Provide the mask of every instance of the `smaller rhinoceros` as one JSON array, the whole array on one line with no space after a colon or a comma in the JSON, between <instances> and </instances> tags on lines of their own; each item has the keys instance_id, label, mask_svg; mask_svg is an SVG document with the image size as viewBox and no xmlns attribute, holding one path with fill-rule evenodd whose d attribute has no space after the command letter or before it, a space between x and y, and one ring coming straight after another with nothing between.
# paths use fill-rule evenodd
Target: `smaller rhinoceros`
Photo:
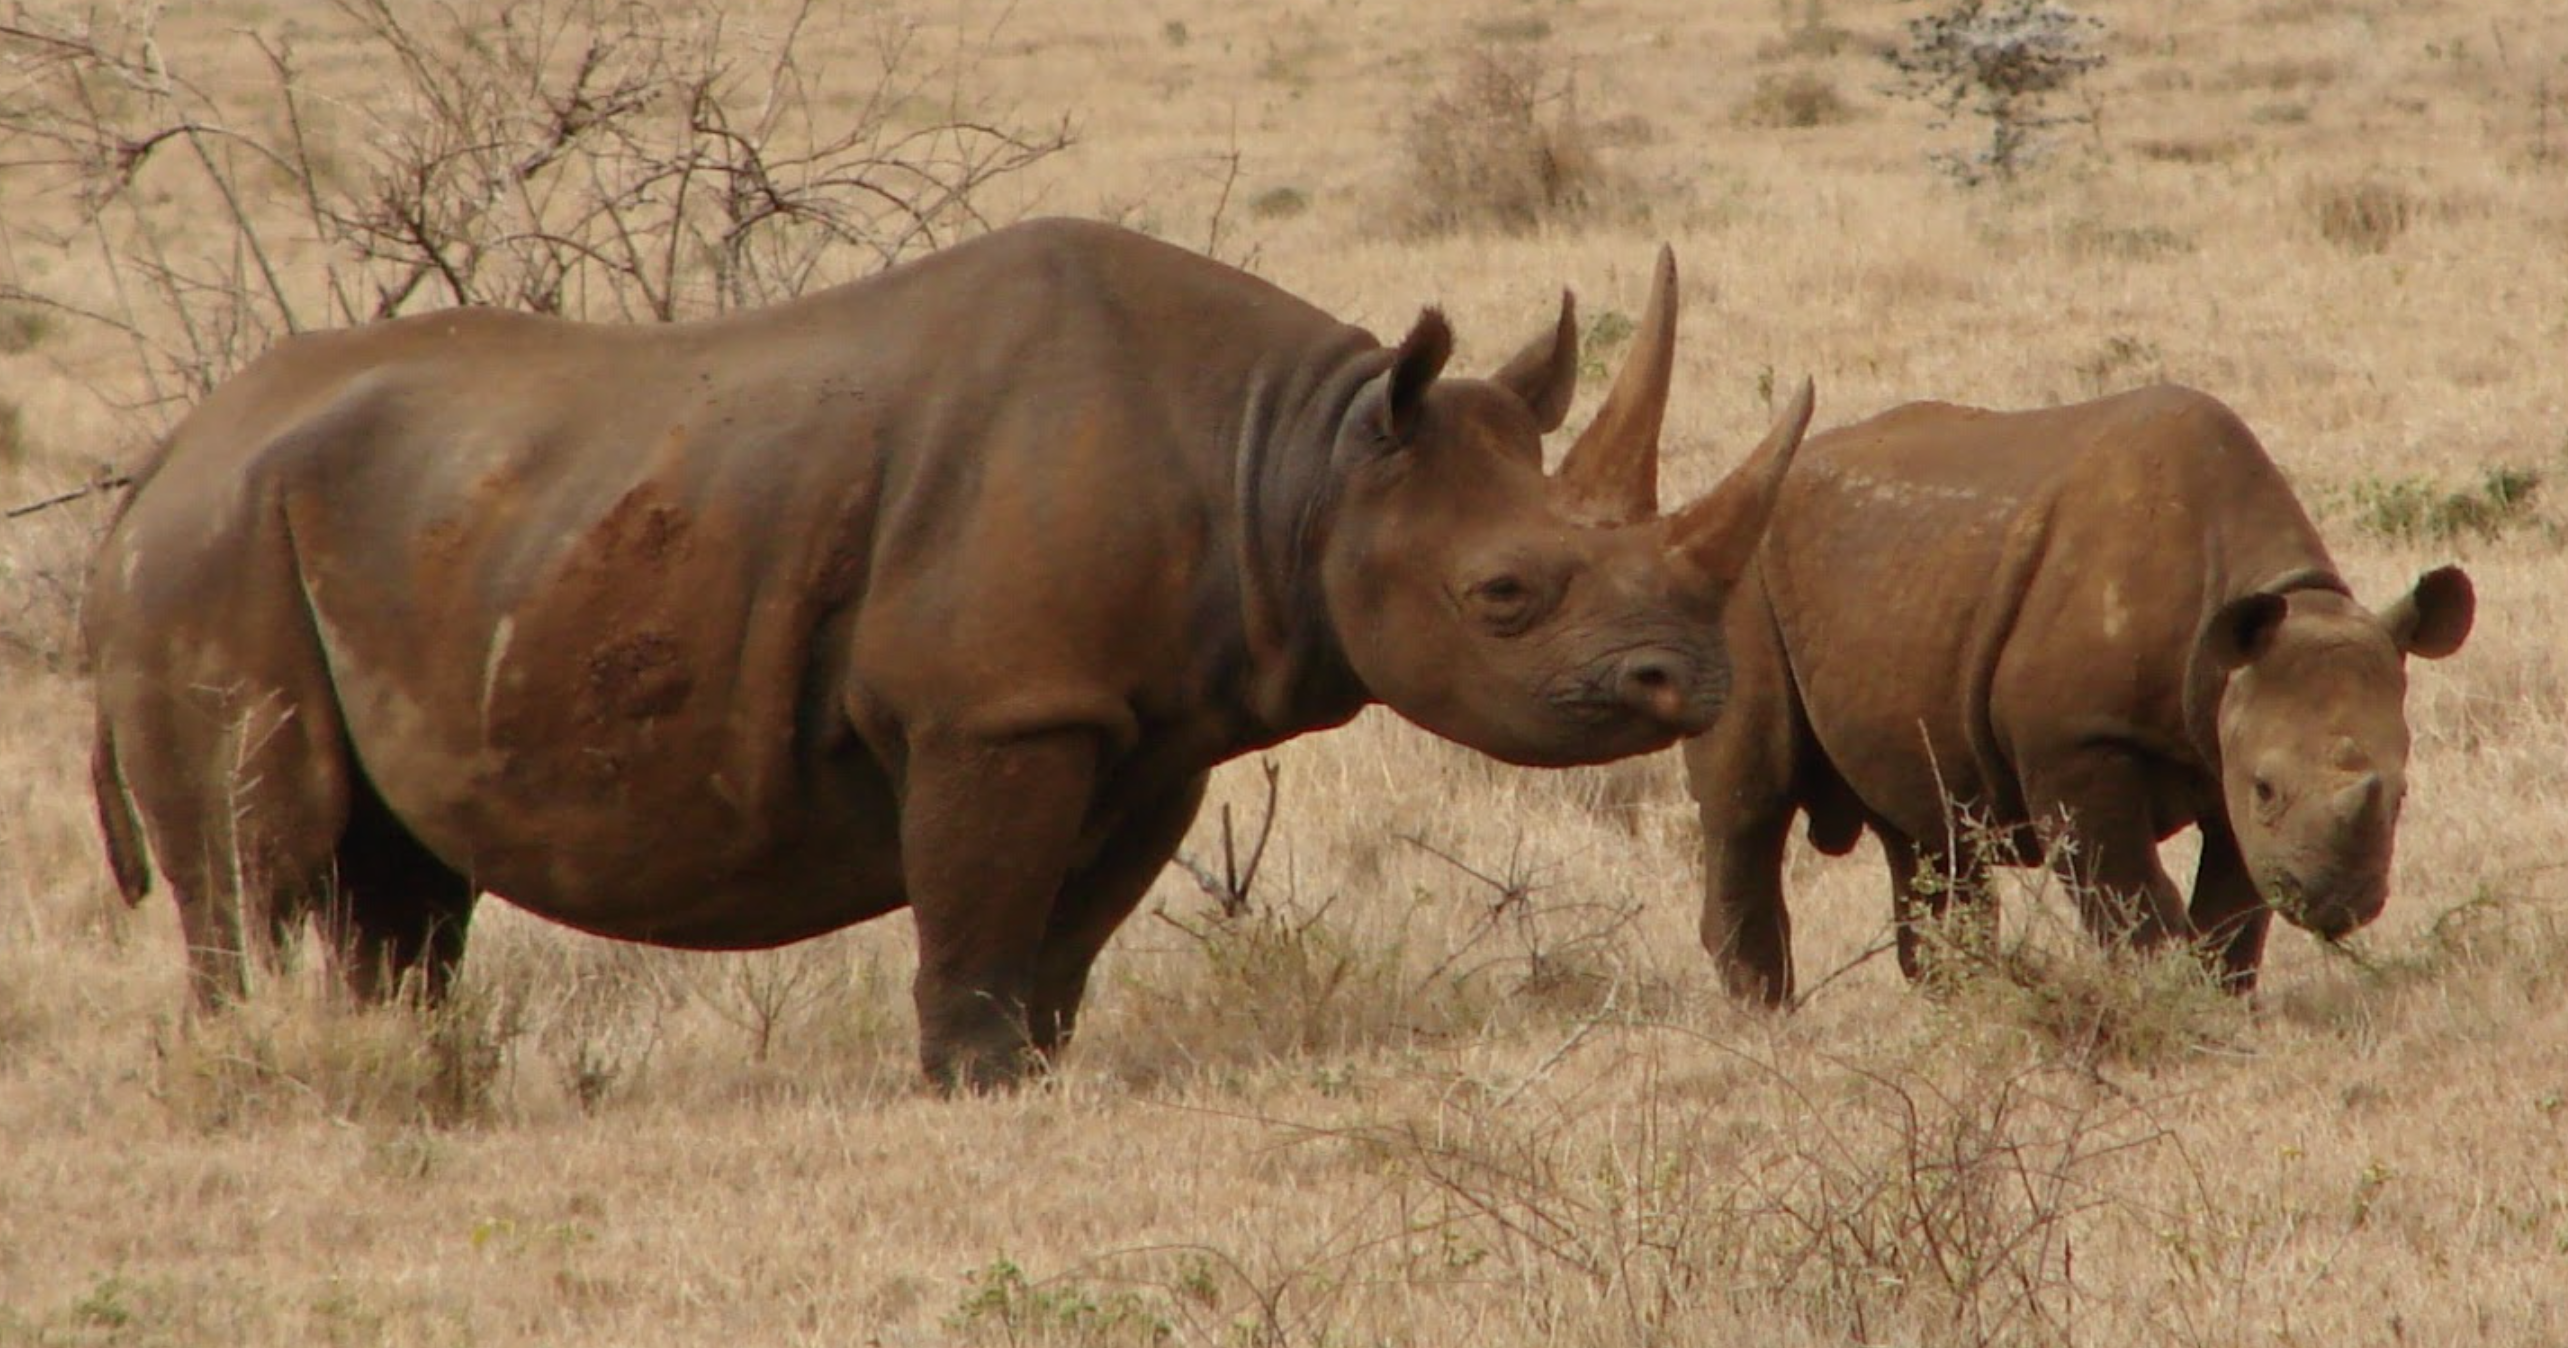
<instances>
[{"instance_id":1,"label":"smaller rhinoceros","mask_svg":"<svg viewBox=\"0 0 2568 1348\"><path fill-rule=\"evenodd\" d=\"M1727 715L1684 753L1704 825L1707 878L1701 937L1735 996L1788 1004L1794 991L1779 863L1794 811L1807 810L1812 844L1842 855L1868 826L1881 840L1891 872L1902 970L1921 975L1920 921L1960 893L1985 903L1984 864L2051 864L2064 872L2097 938L2144 947L2197 938L2231 989L2253 988L2273 912L2331 940L2370 922L2384 906L2409 751L2403 658L2453 654L2473 625L2474 590L2458 567L2435 569L2379 614L2358 605L2286 482L2240 417L2204 393L2162 385L2068 407L2001 413L1938 403L1912 404L1809 440L1787 478L1768 532L1724 619L1735 679ZM2202 830L2201 858L2189 914L2156 856L2157 843L2190 824Z\"/></svg>"}]
</instances>

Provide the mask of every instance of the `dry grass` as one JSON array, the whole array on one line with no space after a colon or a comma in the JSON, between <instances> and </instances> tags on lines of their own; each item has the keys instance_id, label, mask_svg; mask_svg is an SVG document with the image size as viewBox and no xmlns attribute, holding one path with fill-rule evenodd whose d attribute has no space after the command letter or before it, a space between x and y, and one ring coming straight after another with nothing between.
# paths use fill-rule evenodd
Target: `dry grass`
<instances>
[{"instance_id":1,"label":"dry grass","mask_svg":"<svg viewBox=\"0 0 2568 1348\"><path fill-rule=\"evenodd\" d=\"M1594 316L1635 303L1655 240L1673 240L1687 277L1667 495L1703 488L1761 428L1772 386L1814 371L1827 422L1921 395L2018 406L2163 374L2230 399L2304 490L2361 594L2378 600L2457 553L2480 584L2481 627L2458 659L2412 670L2416 763L2391 912L2345 956L2283 931L2253 1012L2083 951L2056 896L2010 891L2009 960L1942 1000L1903 988L1888 958L1879 858L1789 858L1807 1009L1778 1021L1725 1006L1693 941L1697 841L1672 762L1545 775L1493 766L1378 715L1282 749L1284 812L1251 910L1231 919L1173 872L1101 963L1085 1035L1057 1083L1012 1099L940 1103L913 1084L906 924L896 918L788 951L717 957L614 948L488 908L451 1018L335 1010L303 974L220 1027L182 1028L176 923L160 899L129 912L109 900L83 784L88 697L68 623L99 505L84 500L0 528L0 1343L1315 1345L2553 1343L2567 1341L2568 917L2568 658L2559 530L2462 518L2506 472L2558 473L2568 188L2555 165L2568 11L2538 6L2214 0L2206 10L2095 3L2114 35L2091 145L2002 192L1962 192L1927 168L1924 110L1893 99L1856 122L1777 131L1732 123L1768 48L1856 93L1915 6L1872 0L1781 6L1322 3L1154 10L1071 0L1014 9L967 79L1038 126L1073 113L1079 138L986 204L1114 216L1199 244L1224 208L1223 253L1379 332L1438 300L1455 316L1465 369L1487 369L1540 326L1565 281ZM1651 204L1646 231L1609 212L1407 237L1384 205L1427 192L1408 119L1480 42L1576 79L1619 173ZM22 410L25 452L0 469L0 507L74 488L139 447L129 350L92 329L0 311L0 394ZM241 30L292 35L315 107L385 83L315 0L170 6L168 49L248 90L267 77ZM107 277L22 240L0 274L105 305ZM878 49L871 18L825 12L797 40L812 68ZM977 44L1000 7L918 8L917 40L941 51ZM78 206L10 176L10 224L70 232ZM1243 764L1214 791L1253 816L1264 784ZM2325 233L2333 183L2353 187L2350 243ZM176 211L206 208L176 176L142 182ZM735 0L772 37L783 0ZM2362 207L2362 183L2394 184L2404 206ZM2422 514L2377 513L2407 483Z\"/></svg>"}]
</instances>

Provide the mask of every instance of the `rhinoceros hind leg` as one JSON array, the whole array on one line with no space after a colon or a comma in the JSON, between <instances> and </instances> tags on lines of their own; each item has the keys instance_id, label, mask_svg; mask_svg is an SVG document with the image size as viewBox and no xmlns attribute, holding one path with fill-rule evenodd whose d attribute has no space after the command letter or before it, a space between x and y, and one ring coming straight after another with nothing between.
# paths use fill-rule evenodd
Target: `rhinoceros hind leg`
<instances>
[{"instance_id":1,"label":"rhinoceros hind leg","mask_svg":"<svg viewBox=\"0 0 2568 1348\"><path fill-rule=\"evenodd\" d=\"M1047 1063L1056 1059L1071 1039L1092 965L1112 935L1143 898L1175 852L1200 808L1209 776L1198 775L1155 805L1135 812L1090 865L1068 878L1055 904L1040 948L1028 1018L1033 1046Z\"/></svg>"},{"instance_id":2,"label":"rhinoceros hind leg","mask_svg":"<svg viewBox=\"0 0 2568 1348\"><path fill-rule=\"evenodd\" d=\"M2233 834L2223 819L2207 818L2200 822L2202 845L2189 914L2212 972L2227 990L2240 994L2251 993L2256 986L2273 913L2256 889Z\"/></svg>"},{"instance_id":3,"label":"rhinoceros hind leg","mask_svg":"<svg viewBox=\"0 0 2568 1348\"><path fill-rule=\"evenodd\" d=\"M464 950L468 926L477 896L473 884L430 852L396 819L367 782L355 783L349 821L337 847L337 884L322 906L323 925L350 993L363 1003L380 1003L396 995L414 969L419 975L418 993L429 1006L440 1004L449 991Z\"/></svg>"},{"instance_id":4,"label":"rhinoceros hind leg","mask_svg":"<svg viewBox=\"0 0 2568 1348\"><path fill-rule=\"evenodd\" d=\"M1098 739L1087 731L1067 730L1002 740L943 739L911 744L902 809L903 866L921 953L913 993L919 1021L921 1065L931 1083L944 1092L1012 1089L1040 1062L1028 1021L1041 949L1094 789Z\"/></svg>"},{"instance_id":5,"label":"rhinoceros hind leg","mask_svg":"<svg viewBox=\"0 0 2568 1348\"><path fill-rule=\"evenodd\" d=\"M218 687L189 686L178 695L137 699L123 707L139 732L119 737L125 776L177 906L193 1003L200 1012L214 1011L249 994L252 956L272 967L281 953L279 938L301 923L305 899L327 878L331 843L343 820L342 764L331 708L308 710L281 693L243 684Z\"/></svg>"},{"instance_id":6,"label":"rhinoceros hind leg","mask_svg":"<svg viewBox=\"0 0 2568 1348\"><path fill-rule=\"evenodd\" d=\"M200 1013L213 1013L245 998L248 989L246 948L237 897L229 893L188 887L173 881L171 886L177 906L192 1005Z\"/></svg>"}]
</instances>

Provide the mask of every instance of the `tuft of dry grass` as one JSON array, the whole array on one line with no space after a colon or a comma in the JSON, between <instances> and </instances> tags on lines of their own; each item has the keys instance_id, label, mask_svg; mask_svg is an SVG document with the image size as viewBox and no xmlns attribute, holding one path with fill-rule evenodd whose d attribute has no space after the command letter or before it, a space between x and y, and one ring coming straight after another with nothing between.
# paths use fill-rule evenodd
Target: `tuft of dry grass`
<instances>
[{"instance_id":1,"label":"tuft of dry grass","mask_svg":"<svg viewBox=\"0 0 2568 1348\"><path fill-rule=\"evenodd\" d=\"M2414 192L2394 182L2369 176L2357 179L2325 182L2310 189L2308 205L2321 237L2345 251L2372 255L2386 251L2422 215L2422 204Z\"/></svg>"},{"instance_id":2,"label":"tuft of dry grass","mask_svg":"<svg viewBox=\"0 0 2568 1348\"><path fill-rule=\"evenodd\" d=\"M1841 123L1854 117L1854 109L1831 80L1812 70L1796 70L1784 75L1761 75L1753 91L1732 109L1732 120L1740 126L1776 129L1803 129Z\"/></svg>"},{"instance_id":3,"label":"tuft of dry grass","mask_svg":"<svg viewBox=\"0 0 2568 1348\"><path fill-rule=\"evenodd\" d=\"M178 1125L201 1132L270 1128L303 1122L443 1128L492 1121L499 1115L506 1074L525 1030L522 1007L484 992L469 993L432 1012L408 1006L356 1010L302 982L275 988L226 1016L160 1028L153 1037L150 1093Z\"/></svg>"}]
</instances>

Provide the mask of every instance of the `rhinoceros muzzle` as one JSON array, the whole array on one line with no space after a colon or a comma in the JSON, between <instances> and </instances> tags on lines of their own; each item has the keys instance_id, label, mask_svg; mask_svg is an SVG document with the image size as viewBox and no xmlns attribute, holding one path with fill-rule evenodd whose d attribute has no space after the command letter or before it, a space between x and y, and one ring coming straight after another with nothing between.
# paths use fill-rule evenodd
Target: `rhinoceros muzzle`
<instances>
[{"instance_id":1,"label":"rhinoceros muzzle","mask_svg":"<svg viewBox=\"0 0 2568 1348\"><path fill-rule=\"evenodd\" d=\"M1633 648L1603 659L1580 683L1573 700L1586 704L1588 714L1599 719L1637 718L1675 736L1694 736L1710 729L1728 698L1729 670L1723 661L1681 647L1652 645Z\"/></svg>"},{"instance_id":2,"label":"rhinoceros muzzle","mask_svg":"<svg viewBox=\"0 0 2568 1348\"><path fill-rule=\"evenodd\" d=\"M2270 875L2262 886L2270 905L2285 918L2323 940L2336 941L2375 921L2385 907L2388 885L2386 858L2378 867L2334 870L2310 876Z\"/></svg>"},{"instance_id":3,"label":"rhinoceros muzzle","mask_svg":"<svg viewBox=\"0 0 2568 1348\"><path fill-rule=\"evenodd\" d=\"M1547 700L1564 713L1589 725L1638 719L1674 735L1697 735L1710 727L1727 698L1727 668L1676 646L1646 645L1626 649L1601 658L1546 690Z\"/></svg>"}]
</instances>

